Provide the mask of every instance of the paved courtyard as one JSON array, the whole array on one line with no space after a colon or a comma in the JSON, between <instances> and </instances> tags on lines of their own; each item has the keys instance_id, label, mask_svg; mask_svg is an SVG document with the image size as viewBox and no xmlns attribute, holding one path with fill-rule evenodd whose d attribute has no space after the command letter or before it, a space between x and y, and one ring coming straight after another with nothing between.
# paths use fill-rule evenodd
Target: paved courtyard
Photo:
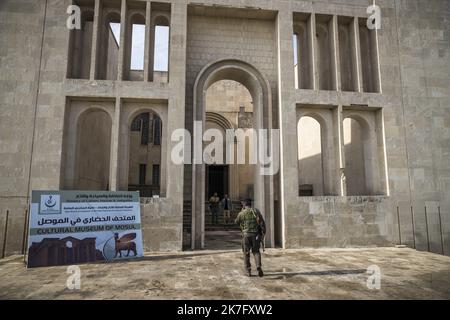
<instances>
[{"instance_id":1,"label":"paved courtyard","mask_svg":"<svg viewBox=\"0 0 450 320\"><path fill-rule=\"evenodd\" d=\"M238 249L197 251L173 253L148 253L138 260L109 263L96 263L81 265L81 287L78 291L66 289L67 266L26 269L22 256L12 256L0 261L0 299L450 299L450 257L404 248L363 248L361 249L315 249L293 250L269 249L263 254L263 264L266 275L262 280L256 276L249 278L243 275L241 253ZM368 275L367 268L372 265L377 265L381 271L381 289L368 289L367 284Z\"/></svg>"}]
</instances>

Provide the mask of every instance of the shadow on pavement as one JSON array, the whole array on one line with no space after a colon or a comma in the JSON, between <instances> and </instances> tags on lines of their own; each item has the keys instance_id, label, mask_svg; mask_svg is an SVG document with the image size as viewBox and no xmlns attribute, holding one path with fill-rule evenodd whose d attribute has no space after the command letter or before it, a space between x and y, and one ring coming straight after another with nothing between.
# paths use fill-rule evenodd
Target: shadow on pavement
<instances>
[{"instance_id":1,"label":"shadow on pavement","mask_svg":"<svg viewBox=\"0 0 450 320\"><path fill-rule=\"evenodd\" d=\"M344 275L359 274L363 274L367 272L367 270L365 269L359 269L341 270L336 270L313 271L309 272L269 272L265 273L265 277L274 277L274 279L291 278L297 276L335 276Z\"/></svg>"}]
</instances>

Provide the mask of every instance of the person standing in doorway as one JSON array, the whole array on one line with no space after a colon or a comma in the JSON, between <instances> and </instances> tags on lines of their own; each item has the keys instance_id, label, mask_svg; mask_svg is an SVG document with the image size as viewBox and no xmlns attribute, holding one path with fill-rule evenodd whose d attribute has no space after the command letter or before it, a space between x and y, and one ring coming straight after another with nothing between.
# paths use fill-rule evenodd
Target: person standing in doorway
<instances>
[{"instance_id":1,"label":"person standing in doorway","mask_svg":"<svg viewBox=\"0 0 450 320\"><path fill-rule=\"evenodd\" d=\"M220 199L217 194L218 193L214 193L212 197L209 200L209 205L212 217L212 224L218 224L218 220L219 206Z\"/></svg>"},{"instance_id":2,"label":"person standing in doorway","mask_svg":"<svg viewBox=\"0 0 450 320\"><path fill-rule=\"evenodd\" d=\"M244 257L244 265L246 273L250 278L251 273L250 250L253 254L259 277L264 276L261 263L260 245L265 235L266 229L265 222L259 210L252 207L251 199L244 200L244 206L242 210L238 215L234 222L240 226L242 233L242 246Z\"/></svg>"},{"instance_id":3,"label":"person standing in doorway","mask_svg":"<svg viewBox=\"0 0 450 320\"><path fill-rule=\"evenodd\" d=\"M232 202L230 198L229 199L228 194L225 194L224 199L221 200L221 207L223 211L223 216L225 225L228 225L231 219L232 206Z\"/></svg>"}]
</instances>

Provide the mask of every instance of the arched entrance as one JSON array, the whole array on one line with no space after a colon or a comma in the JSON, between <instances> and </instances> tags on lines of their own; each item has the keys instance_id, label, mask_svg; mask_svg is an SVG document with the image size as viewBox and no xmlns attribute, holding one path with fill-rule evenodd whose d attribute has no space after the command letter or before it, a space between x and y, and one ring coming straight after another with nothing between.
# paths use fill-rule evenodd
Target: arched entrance
<instances>
[{"instance_id":1,"label":"arched entrance","mask_svg":"<svg viewBox=\"0 0 450 320\"><path fill-rule=\"evenodd\" d=\"M257 130L260 129L272 129L272 114L271 95L269 83L260 72L248 63L238 60L220 60L206 66L198 75L194 85L193 101L194 141L196 141L196 135L202 134L205 129L206 117L206 101L205 97L207 89L213 84L221 80L232 80L240 83L247 88L252 97L253 103L253 128ZM192 249L197 249L204 248L205 230L205 186L206 166L201 159L196 159L194 151L194 159L192 169L192 222L191 245ZM253 179L254 193L254 204L263 214L265 218L267 227L266 246L273 246L274 240L273 226L274 222L273 211L274 213L273 188L273 176L269 175L262 175L259 170L254 170L255 172ZM200 133L194 122L201 123ZM269 143L269 153L272 148ZM258 158L257 165L260 163Z\"/></svg>"}]
</instances>

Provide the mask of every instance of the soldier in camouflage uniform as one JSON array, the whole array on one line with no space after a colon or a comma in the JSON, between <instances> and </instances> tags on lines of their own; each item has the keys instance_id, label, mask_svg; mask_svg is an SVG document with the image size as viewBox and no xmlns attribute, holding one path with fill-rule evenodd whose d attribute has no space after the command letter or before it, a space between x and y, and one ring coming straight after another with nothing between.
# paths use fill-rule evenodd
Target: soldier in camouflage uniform
<instances>
[{"instance_id":1,"label":"soldier in camouflage uniform","mask_svg":"<svg viewBox=\"0 0 450 320\"><path fill-rule=\"evenodd\" d=\"M242 233L242 247L244 255L244 265L248 276L251 276L250 251L253 253L259 277L263 277L263 272L261 266L260 244L264 236L266 231L264 219L258 209L251 207L251 199L244 200L244 207L234 222L240 226Z\"/></svg>"}]
</instances>

